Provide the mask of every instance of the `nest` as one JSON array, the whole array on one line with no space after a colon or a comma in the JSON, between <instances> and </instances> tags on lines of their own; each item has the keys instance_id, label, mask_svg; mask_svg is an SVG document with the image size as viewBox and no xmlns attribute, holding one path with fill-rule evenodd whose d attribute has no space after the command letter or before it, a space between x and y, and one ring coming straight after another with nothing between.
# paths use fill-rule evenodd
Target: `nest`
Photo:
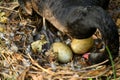
<instances>
[{"instance_id":1,"label":"nest","mask_svg":"<svg viewBox=\"0 0 120 80\"><path fill-rule=\"evenodd\" d=\"M32 51L30 45L33 42L41 38L41 36L44 32L45 31L39 32L43 29L42 27L43 25L41 16L40 16L36 14L31 16L26 14L20 9L18 3L14 2L11 2L7 3L1 3L0 5L1 10L0 11L0 56L0 67L1 67L0 71L0 75L1 79L23 80L30 80L28 79L35 80L78 80L91 79L93 78L97 80L100 79L104 80L105 79L111 79L115 78L115 77L119 79L120 73L120 58L118 57L115 59L114 64L115 62L114 66L108 65L103 65L109 61L107 60L105 61L98 64L97 64L90 66L87 62L80 57L82 56L75 55L73 60L71 62L64 64L62 64L56 61L53 55L48 56L48 54L52 54L51 50L47 50L50 48L48 46L49 44L42 46L42 51L41 53ZM57 38L55 35L54 35L57 39L58 40L62 40L66 39L66 36L60 34ZM57 31L55 30L49 22L46 22L54 34L59 34L55 32ZM117 20L116 16L114 19L117 21ZM53 34L52 32L51 35Z\"/></svg>"}]
</instances>

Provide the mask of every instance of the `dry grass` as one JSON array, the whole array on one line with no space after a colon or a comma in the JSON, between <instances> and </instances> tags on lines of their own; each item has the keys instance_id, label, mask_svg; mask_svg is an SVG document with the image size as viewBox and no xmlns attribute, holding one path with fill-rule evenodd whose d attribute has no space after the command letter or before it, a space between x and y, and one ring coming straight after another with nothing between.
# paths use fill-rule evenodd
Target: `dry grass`
<instances>
[{"instance_id":1,"label":"dry grass","mask_svg":"<svg viewBox=\"0 0 120 80\"><path fill-rule=\"evenodd\" d=\"M82 63L81 59L78 58L79 61L76 62L72 61L69 63L65 64L61 64L55 61L52 61L52 56L47 56L42 54L44 53L33 53L30 47L31 42L35 41L31 37L35 35L32 34L36 32L37 26L41 24L41 20L39 18L38 19L39 15L34 15L34 17L31 17L26 14L27 15L21 15L21 13L19 11L19 5L14 1L7 0L0 2L0 19L1 17L3 21L0 21L0 79L3 80L79 80L95 78L97 80L101 79L102 80L107 79L109 80L113 78L113 74L114 74L112 70L112 66L101 65L107 62L107 60L101 63L94 65L91 66L85 65L84 60ZM112 1L110 5L110 12L116 22L116 23L120 28L119 22L120 24L120 9L119 11L118 13L117 9L118 7L120 8L120 5L117 7L119 0L117 1ZM120 57L116 58L115 63L116 75L118 80L120 79ZM48 53L52 53L51 51L47 51L46 54ZM117 5L114 7L112 7L113 4ZM6 1L7 3L4 2Z\"/></svg>"}]
</instances>

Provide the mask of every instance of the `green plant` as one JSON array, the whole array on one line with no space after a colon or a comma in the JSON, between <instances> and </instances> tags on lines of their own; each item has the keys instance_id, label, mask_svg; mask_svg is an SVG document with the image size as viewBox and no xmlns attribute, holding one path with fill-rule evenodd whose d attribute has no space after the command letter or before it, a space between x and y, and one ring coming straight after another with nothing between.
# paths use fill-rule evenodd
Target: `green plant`
<instances>
[{"instance_id":1,"label":"green plant","mask_svg":"<svg viewBox=\"0 0 120 80\"><path fill-rule=\"evenodd\" d=\"M106 48L106 49L109 55L110 61L112 66L113 74L114 72L113 76L115 80L116 80L116 72L114 63L113 58L109 49L107 45Z\"/></svg>"}]
</instances>

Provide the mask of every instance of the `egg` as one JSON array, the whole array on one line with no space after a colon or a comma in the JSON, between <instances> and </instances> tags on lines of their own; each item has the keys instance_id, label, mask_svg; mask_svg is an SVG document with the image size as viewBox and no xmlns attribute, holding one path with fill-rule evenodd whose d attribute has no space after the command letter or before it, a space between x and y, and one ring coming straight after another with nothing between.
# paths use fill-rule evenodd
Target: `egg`
<instances>
[{"instance_id":1,"label":"egg","mask_svg":"<svg viewBox=\"0 0 120 80\"><path fill-rule=\"evenodd\" d=\"M59 62L63 63L67 63L71 61L73 57L73 54L71 49L65 44L61 42L55 42L54 44L53 42L52 49L53 47L53 52L57 53L57 58Z\"/></svg>"},{"instance_id":2,"label":"egg","mask_svg":"<svg viewBox=\"0 0 120 80\"><path fill-rule=\"evenodd\" d=\"M94 43L94 39L91 37L84 39L73 39L71 43L71 47L72 51L76 54L83 54L89 51L93 45Z\"/></svg>"}]
</instances>

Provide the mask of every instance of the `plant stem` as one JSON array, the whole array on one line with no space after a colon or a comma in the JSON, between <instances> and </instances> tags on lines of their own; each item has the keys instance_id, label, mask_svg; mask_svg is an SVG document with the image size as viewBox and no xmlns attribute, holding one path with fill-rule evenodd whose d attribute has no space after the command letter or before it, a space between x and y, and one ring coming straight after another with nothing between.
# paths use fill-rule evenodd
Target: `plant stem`
<instances>
[{"instance_id":1,"label":"plant stem","mask_svg":"<svg viewBox=\"0 0 120 80\"><path fill-rule=\"evenodd\" d=\"M114 63L113 58L109 49L107 45L106 48L106 49L109 55L112 67L113 72L113 76L115 80L116 80L116 72Z\"/></svg>"}]
</instances>

